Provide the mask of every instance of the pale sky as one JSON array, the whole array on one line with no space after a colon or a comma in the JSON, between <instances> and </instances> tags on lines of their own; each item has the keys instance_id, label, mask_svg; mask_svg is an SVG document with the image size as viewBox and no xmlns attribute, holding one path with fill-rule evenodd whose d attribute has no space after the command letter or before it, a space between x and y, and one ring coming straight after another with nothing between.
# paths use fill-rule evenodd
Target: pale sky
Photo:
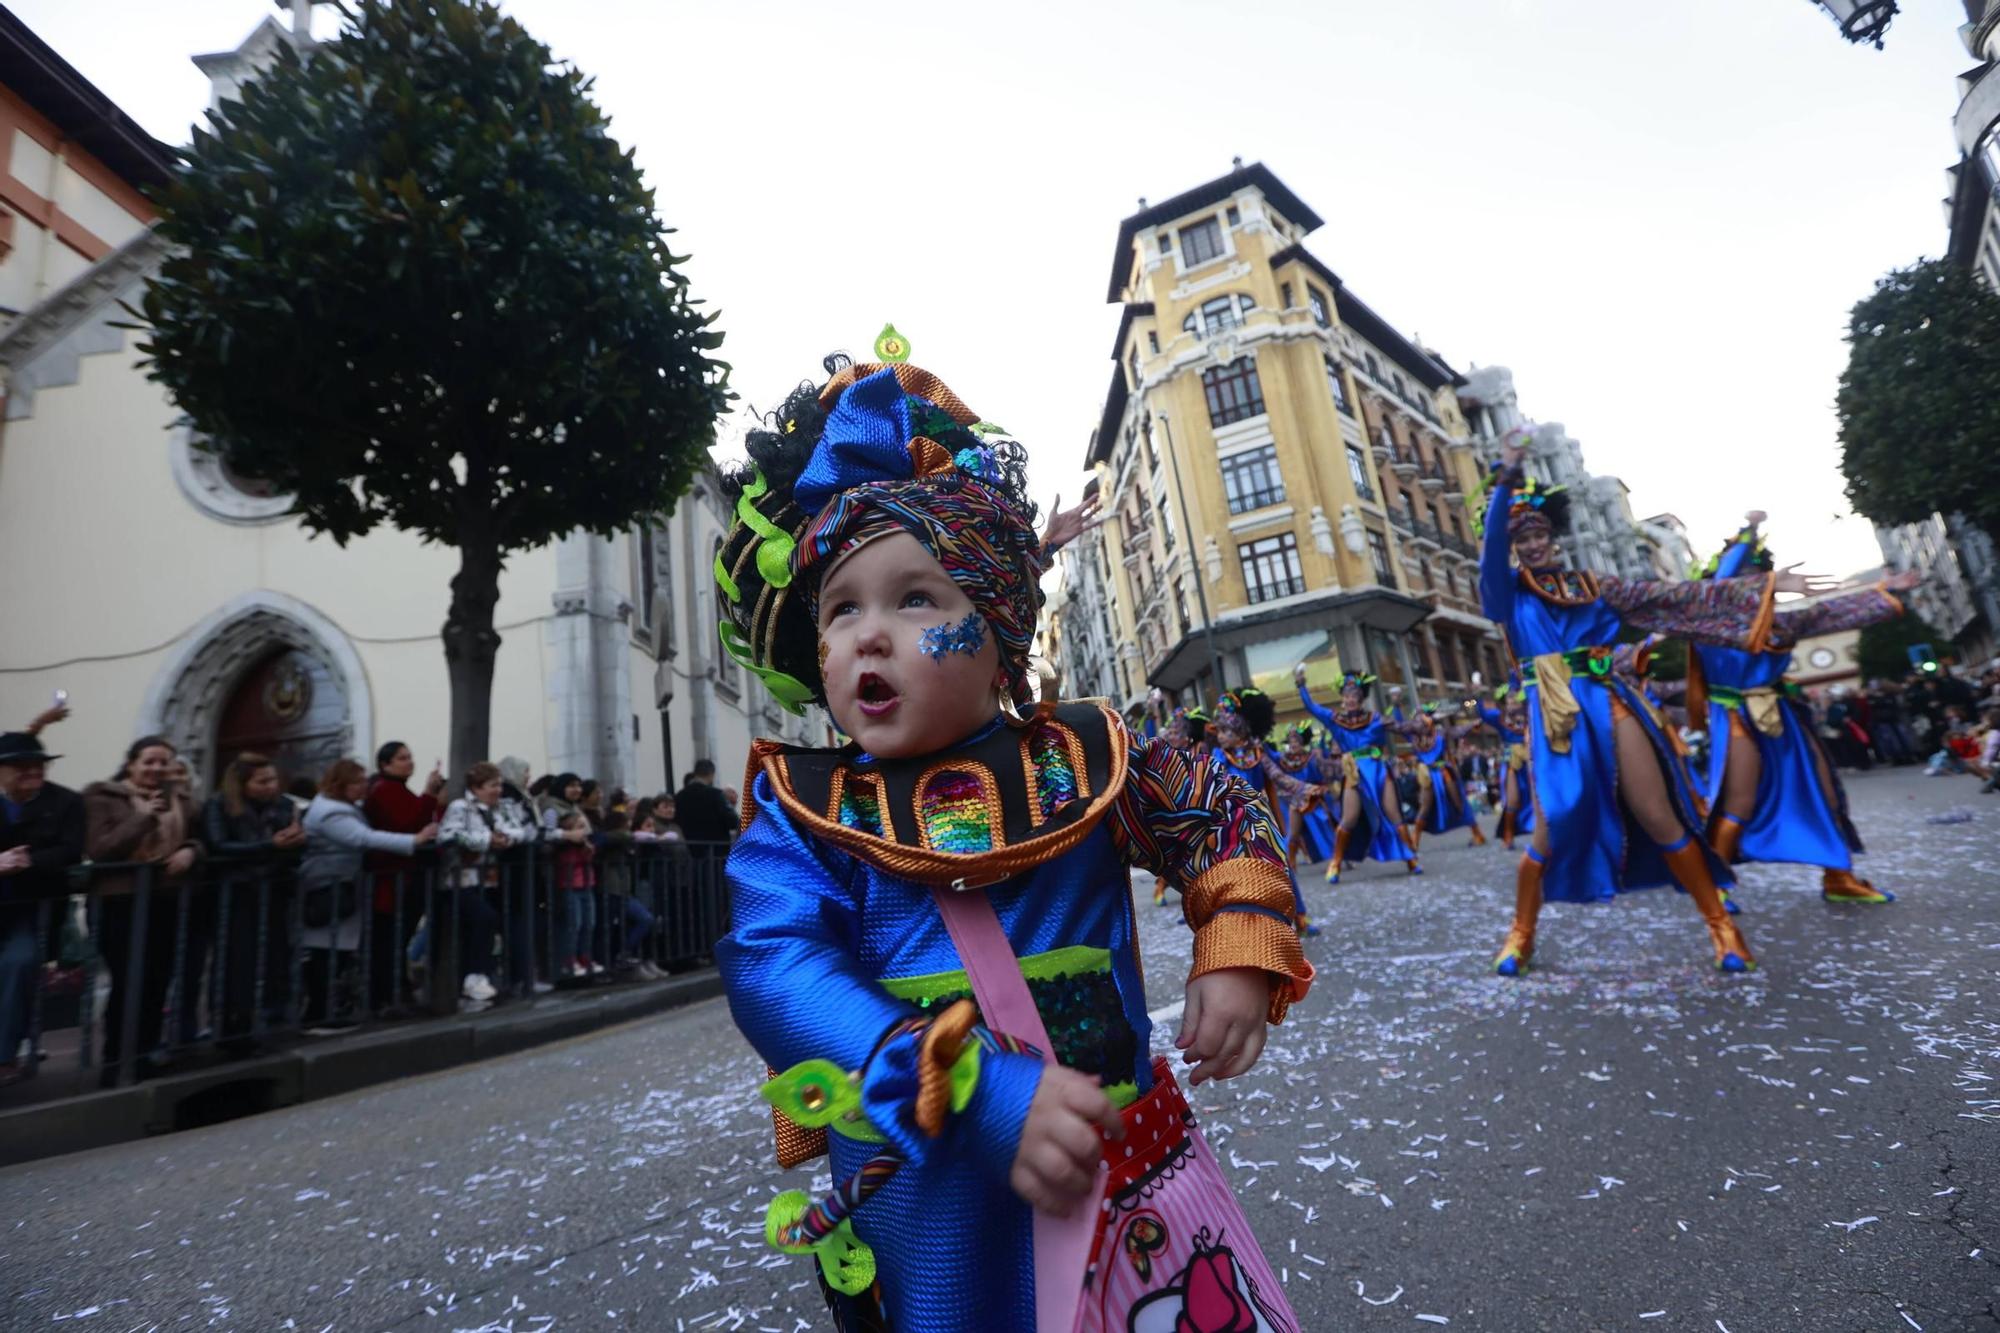
<instances>
[{"instance_id":1,"label":"pale sky","mask_svg":"<svg viewBox=\"0 0 2000 1333\"><path fill-rule=\"evenodd\" d=\"M1965 12L1952 0L1905 0L1883 52L1849 46L1809 0L1377 0L921 3L879 8L814 3L504 0L504 8L595 79L618 139L636 148L699 295L721 310L733 387L750 405L768 406L836 347L864 353L886 319L910 336L916 359L1030 446L1038 499L1079 494L1084 453L1108 378L1117 309L1102 303L1118 223L1143 196L1158 200L1228 171L1232 155L1265 162L1329 222L1308 243L1365 301L1460 367L1509 365L1526 414L1568 426L1592 470L1625 478L1636 514L1678 513L1705 554L1750 506L1766 508L1778 555L1835 576L1880 562L1870 529L1846 509L1832 409L1847 311L1883 271L1941 251L1956 75L1974 63L1955 36ZM206 82L186 57L235 47L274 6L265 0L9 0L18 15L153 134L177 144L206 106Z\"/></svg>"}]
</instances>

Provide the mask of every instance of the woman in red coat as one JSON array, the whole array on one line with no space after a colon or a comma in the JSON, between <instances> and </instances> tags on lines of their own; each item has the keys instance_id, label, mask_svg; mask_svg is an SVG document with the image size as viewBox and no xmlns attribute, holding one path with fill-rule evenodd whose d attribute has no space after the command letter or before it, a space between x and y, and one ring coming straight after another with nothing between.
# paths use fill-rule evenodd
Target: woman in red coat
<instances>
[{"instance_id":1,"label":"woman in red coat","mask_svg":"<svg viewBox=\"0 0 2000 1333\"><path fill-rule=\"evenodd\" d=\"M401 1008L400 965L403 946L424 910L423 881L413 872L415 860L389 853L370 852L366 866L375 873L370 949L370 976L367 1003L381 1011ZM414 772L414 757L406 743L392 741L377 749L377 766L361 808L370 826L376 830L414 834L435 823L440 813L439 796L446 783L439 764L428 774L421 797L409 789L409 781ZM404 883L400 913L396 893L399 875Z\"/></svg>"}]
</instances>

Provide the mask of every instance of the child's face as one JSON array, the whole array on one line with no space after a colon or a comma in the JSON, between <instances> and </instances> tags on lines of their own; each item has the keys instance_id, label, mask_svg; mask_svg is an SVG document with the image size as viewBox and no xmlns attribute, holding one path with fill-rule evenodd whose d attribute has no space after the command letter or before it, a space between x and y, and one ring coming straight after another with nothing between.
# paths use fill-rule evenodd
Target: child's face
<instances>
[{"instance_id":1,"label":"child's face","mask_svg":"<svg viewBox=\"0 0 2000 1333\"><path fill-rule=\"evenodd\" d=\"M941 750L972 733L995 717L1000 672L998 649L985 621L939 563L909 533L897 533L868 543L833 567L820 592L819 632L826 697L837 726L866 751L883 758L913 757Z\"/></svg>"}]
</instances>

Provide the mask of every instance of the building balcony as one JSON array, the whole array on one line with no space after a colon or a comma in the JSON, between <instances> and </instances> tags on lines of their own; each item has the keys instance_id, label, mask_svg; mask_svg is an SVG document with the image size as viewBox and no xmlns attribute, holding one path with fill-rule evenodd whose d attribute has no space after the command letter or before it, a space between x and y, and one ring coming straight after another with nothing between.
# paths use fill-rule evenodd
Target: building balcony
<instances>
[{"instance_id":1,"label":"building balcony","mask_svg":"<svg viewBox=\"0 0 2000 1333\"><path fill-rule=\"evenodd\" d=\"M1437 527L1420 520L1413 524L1413 537L1416 545L1434 550L1442 549L1442 541L1443 535Z\"/></svg>"},{"instance_id":2,"label":"building balcony","mask_svg":"<svg viewBox=\"0 0 2000 1333\"><path fill-rule=\"evenodd\" d=\"M2000 64L1989 64L1979 71L1977 77L1966 91L1954 118L1954 132L1962 152L1969 157L1979 154L1988 133L2000 122Z\"/></svg>"},{"instance_id":3,"label":"building balcony","mask_svg":"<svg viewBox=\"0 0 2000 1333\"><path fill-rule=\"evenodd\" d=\"M1390 466L1399 480L1407 482L1417 477L1422 469L1420 463L1414 455L1398 451L1390 461Z\"/></svg>"},{"instance_id":4,"label":"building balcony","mask_svg":"<svg viewBox=\"0 0 2000 1333\"><path fill-rule=\"evenodd\" d=\"M1391 509L1388 513L1389 522L1394 529L1405 534L1413 533L1412 520L1399 510Z\"/></svg>"},{"instance_id":5,"label":"building balcony","mask_svg":"<svg viewBox=\"0 0 2000 1333\"><path fill-rule=\"evenodd\" d=\"M1476 560L1479 554L1478 549L1466 539L1448 533L1441 536L1445 550L1469 560Z\"/></svg>"}]
</instances>

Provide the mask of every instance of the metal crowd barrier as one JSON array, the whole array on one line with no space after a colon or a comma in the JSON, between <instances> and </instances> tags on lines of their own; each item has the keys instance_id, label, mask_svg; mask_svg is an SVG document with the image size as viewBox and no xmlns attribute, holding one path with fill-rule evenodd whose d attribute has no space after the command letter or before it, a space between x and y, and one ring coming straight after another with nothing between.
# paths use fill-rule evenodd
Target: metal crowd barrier
<instances>
[{"instance_id":1,"label":"metal crowd barrier","mask_svg":"<svg viewBox=\"0 0 2000 1333\"><path fill-rule=\"evenodd\" d=\"M553 846L541 843L497 853L497 883L454 887L436 849L426 849L393 873L366 869L353 881L303 887L298 852L243 859L205 857L186 878L169 882L153 863L87 863L72 870L71 896L35 903L35 958L41 963L27 1016L23 1082L57 1055L44 1045L61 1036L81 1071L97 1070L103 1087L125 1086L203 1054L246 1057L315 1033L460 1011L462 937L490 926L495 999L525 998L553 987L590 984L566 977L559 943L567 934L566 890L557 886ZM730 846L681 842L633 844L628 853L629 895L606 892L601 850L591 957L607 968L601 980L619 980L643 961L671 974L706 965L729 922L729 894L723 867ZM336 911L349 900L354 910L320 933L337 947L310 947L309 908L328 901ZM626 896L650 913L651 921L628 954Z\"/></svg>"}]
</instances>

